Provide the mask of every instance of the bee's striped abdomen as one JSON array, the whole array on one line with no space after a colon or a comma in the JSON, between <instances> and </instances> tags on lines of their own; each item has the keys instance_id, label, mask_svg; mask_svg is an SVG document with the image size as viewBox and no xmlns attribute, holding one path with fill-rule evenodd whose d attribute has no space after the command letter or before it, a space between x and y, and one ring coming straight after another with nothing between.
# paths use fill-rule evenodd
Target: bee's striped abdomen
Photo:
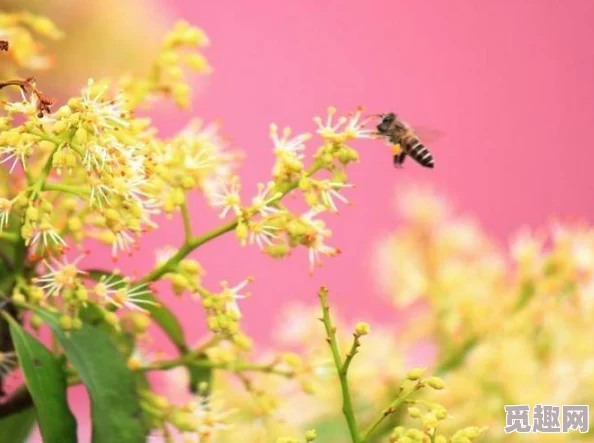
<instances>
[{"instance_id":1,"label":"bee's striped abdomen","mask_svg":"<svg viewBox=\"0 0 594 443\"><path fill-rule=\"evenodd\" d=\"M404 150L408 155L420 164L425 167L432 168L434 167L434 160L432 155L428 149L415 137L411 137L405 144Z\"/></svg>"}]
</instances>

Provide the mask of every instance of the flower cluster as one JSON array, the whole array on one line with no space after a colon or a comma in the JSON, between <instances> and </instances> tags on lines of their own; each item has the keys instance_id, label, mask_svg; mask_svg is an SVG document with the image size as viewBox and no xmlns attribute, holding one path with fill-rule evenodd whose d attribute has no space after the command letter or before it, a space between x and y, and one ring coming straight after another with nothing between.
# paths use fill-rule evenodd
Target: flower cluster
<instances>
[{"instance_id":1,"label":"flower cluster","mask_svg":"<svg viewBox=\"0 0 594 443\"><path fill-rule=\"evenodd\" d=\"M501 412L505 404L591 404L594 400L592 380L594 363L589 347L590 338L594 332L591 321L594 280L594 230L589 226L574 222L556 222L541 230L523 230L514 238L506 252L474 222L465 217L455 216L444 201L428 190L413 190L401 198L399 207L405 223L387 238L378 252L379 277L395 304L402 308L414 304L422 307L403 335L409 347L428 340L437 346L436 367L445 377L451 389L439 400L451 410L453 424L460 425L470 418L489 427L489 441L544 441L539 434L517 436L504 434L501 424ZM573 441L570 433L554 436L554 441ZM470 406L475 398L481 398L482 408Z\"/></svg>"},{"instance_id":2,"label":"flower cluster","mask_svg":"<svg viewBox=\"0 0 594 443\"><path fill-rule=\"evenodd\" d=\"M62 38L62 34L52 21L45 17L26 12L10 13L2 12L0 16L0 40L8 42L8 51L0 56L0 72L5 79L14 76L20 69L33 70L45 69L50 66L51 57L44 52L42 44L36 40L37 36L53 40Z\"/></svg>"},{"instance_id":3,"label":"flower cluster","mask_svg":"<svg viewBox=\"0 0 594 443\"><path fill-rule=\"evenodd\" d=\"M380 424L391 431L397 425L393 420L403 404L416 398L417 391L441 390L444 384L438 377L422 377L420 371L405 373L402 356L393 354L397 344L390 333L371 334L367 323L357 323L351 333L352 346L347 352L338 345L348 339L331 323L325 289L320 290L325 337L320 327L301 354L289 350L255 357L251 354L252 340L241 330L242 305L253 277L209 289L203 282L205 268L189 254L225 233L234 233L241 245L254 245L272 258L283 258L296 249L304 250L312 273L325 257L338 255L339 249L329 243L332 232L324 217L349 202L348 166L359 158L351 143L373 137L361 109L342 117L330 106L326 118L314 118L316 136L270 125L271 151L275 158L271 173L245 200L240 179L234 172L241 155L231 149L219 126L195 120L170 138L162 138L149 118L140 118L135 111L152 100L168 95L181 107L187 107L191 98L185 67L205 75L212 70L201 51L209 42L203 30L181 21L165 38L149 74L99 81L89 80L79 94L54 107L32 78L0 81L0 89L15 88L15 97L1 103L0 127L0 281L0 382L19 366L27 382L41 361L54 364L55 394L64 394L64 401L51 402L70 422L64 384L86 383L94 410L104 411L121 406L126 410L110 426L128 423L124 433L136 433L135 441L147 434L167 442L258 441L280 438L279 442L314 441L324 430L314 431L320 418L334 414L341 397L353 443L369 443L388 436L379 432ZM133 254L146 231L160 228L158 214L178 215L185 234L182 245L159 250L153 270L134 279L108 263L101 269L88 269L85 251L99 242L110 247L114 263L123 254ZM34 67L41 54L23 25L51 38L60 34L48 20L26 14L0 16L0 26L16 67ZM203 306L207 336L199 345L189 345L177 318L153 289L153 283L168 280L176 296L193 295ZM188 403L174 404L154 390L146 373L182 368ZM193 232L190 194L199 193L224 221L222 225L199 236ZM418 431L394 430L392 441L422 441L436 437L437 421L444 419L442 409L431 407ZM19 394L29 389L36 402L47 393L35 391L39 383L29 383L0 405L0 418L23 404ZM152 350L151 326L160 327L178 352L172 357ZM51 351L21 326L50 329L54 343ZM121 403L94 407L121 388ZM453 443L474 439L471 429L452 436ZM283 199L292 192L302 198L290 205ZM371 407L381 401L390 406L382 413ZM347 385L364 388L351 399ZM357 427L355 417L370 424L365 432ZM452 335L468 317L450 325ZM109 367L107 378L92 365ZM53 432L39 419L42 434ZM23 342L34 344L24 352ZM363 337L370 347L362 347Z\"/></svg>"}]
</instances>

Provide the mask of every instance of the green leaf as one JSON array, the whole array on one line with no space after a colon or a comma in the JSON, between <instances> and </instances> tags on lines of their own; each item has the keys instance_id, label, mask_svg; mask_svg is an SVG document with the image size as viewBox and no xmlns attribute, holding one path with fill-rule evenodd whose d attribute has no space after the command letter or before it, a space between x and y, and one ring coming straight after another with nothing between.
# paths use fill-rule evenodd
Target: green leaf
<instances>
[{"instance_id":1,"label":"green leaf","mask_svg":"<svg viewBox=\"0 0 594 443\"><path fill-rule=\"evenodd\" d=\"M183 329L177 318L170 309L159 300L157 300L153 295L147 294L139 298L156 303L158 305L149 304L143 305L143 308L149 311L153 320L159 325L178 349L182 353L188 350L185 340ZM108 272L100 270L91 270L88 275L91 278L98 281L101 277L111 275Z\"/></svg>"},{"instance_id":2,"label":"green leaf","mask_svg":"<svg viewBox=\"0 0 594 443\"><path fill-rule=\"evenodd\" d=\"M125 357L121 354L105 332L86 323L81 330L66 333L60 328L56 315L39 310L38 314L50 327L62 346L69 360L78 371L81 379L88 391L91 400L92 438L92 443L139 443L145 441L145 427L142 421L142 413L136 388L134 375L127 367Z\"/></svg>"},{"instance_id":3,"label":"green leaf","mask_svg":"<svg viewBox=\"0 0 594 443\"><path fill-rule=\"evenodd\" d=\"M27 409L0 419L0 443L25 443L28 439L34 427L36 414L34 408L27 408Z\"/></svg>"},{"instance_id":4,"label":"green leaf","mask_svg":"<svg viewBox=\"0 0 594 443\"><path fill-rule=\"evenodd\" d=\"M5 316L10 324L10 332L25 378L26 383L36 409L37 419L44 443L65 443L77 441L76 422L68 406L66 395L67 385L65 375L58 360L49 352L45 346L27 332L10 316Z\"/></svg>"}]
</instances>

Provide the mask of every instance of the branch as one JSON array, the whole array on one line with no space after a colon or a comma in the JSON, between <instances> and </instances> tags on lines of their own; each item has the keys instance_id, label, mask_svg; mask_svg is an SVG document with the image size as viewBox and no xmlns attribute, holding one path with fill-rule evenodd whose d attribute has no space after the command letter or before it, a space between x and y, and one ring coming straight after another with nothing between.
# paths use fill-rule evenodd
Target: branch
<instances>
[{"instance_id":1,"label":"branch","mask_svg":"<svg viewBox=\"0 0 594 443\"><path fill-rule=\"evenodd\" d=\"M411 388L407 389L401 386L399 393L397 397L388 407L383 410L381 414L365 431L362 438L361 443L367 443L375 431L383 422L386 418L392 414L404 403L417 391L423 386L421 381L417 381Z\"/></svg>"},{"instance_id":2,"label":"branch","mask_svg":"<svg viewBox=\"0 0 594 443\"><path fill-rule=\"evenodd\" d=\"M227 363L217 363L204 358L197 359L193 352L176 359L159 361L138 368L137 370L143 372L167 370L181 366L187 366L200 367L225 370L236 373L245 372L256 372L274 374L289 377L294 375L293 371L278 368L273 364L259 364L247 362Z\"/></svg>"},{"instance_id":3,"label":"branch","mask_svg":"<svg viewBox=\"0 0 594 443\"><path fill-rule=\"evenodd\" d=\"M139 280L139 284L149 283L157 280L167 273L174 269L179 263L182 260L194 250L206 243L236 228L241 219L240 217L237 217L230 222L200 236L185 241L180 250L167 261L163 263L141 279ZM270 204L274 204L278 202L293 190L298 187L299 179L286 185L284 189L280 190L278 198L271 200ZM322 162L316 162L305 174L305 176L311 176L322 168ZM246 215L244 217L249 218L257 212L250 208L245 211Z\"/></svg>"},{"instance_id":4,"label":"branch","mask_svg":"<svg viewBox=\"0 0 594 443\"><path fill-rule=\"evenodd\" d=\"M45 113L51 113L51 105L53 104L53 100L49 99L36 87L36 83L34 77L30 77L24 80L16 80L0 81L0 89L11 86L16 86L20 88L24 96L27 92L27 90L30 90L32 94L36 97L37 101L37 115L39 118L43 117Z\"/></svg>"},{"instance_id":5,"label":"branch","mask_svg":"<svg viewBox=\"0 0 594 443\"><path fill-rule=\"evenodd\" d=\"M361 443L362 441L358 430L355 416L353 410L351 398L348 384L347 375L348 364L352 358L347 358L344 365L341 361L336 335L336 329L332 322L329 311L329 306L327 301L328 291L326 287L322 287L318 293L322 309L322 316L321 321L323 322L327 336L327 341L331 349L335 366L339 377L341 387L343 404L342 409L348 425L351 438L353 443Z\"/></svg>"}]
</instances>

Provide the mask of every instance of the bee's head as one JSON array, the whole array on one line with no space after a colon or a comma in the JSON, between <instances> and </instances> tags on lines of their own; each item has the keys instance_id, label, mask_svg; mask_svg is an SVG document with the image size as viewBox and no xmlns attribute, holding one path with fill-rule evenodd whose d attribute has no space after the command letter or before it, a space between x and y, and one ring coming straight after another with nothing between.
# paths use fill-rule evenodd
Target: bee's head
<instances>
[{"instance_id":1,"label":"bee's head","mask_svg":"<svg viewBox=\"0 0 594 443\"><path fill-rule=\"evenodd\" d=\"M380 114L381 121L380 122L377 127L378 132L383 133L387 132L389 129L391 125L395 120L397 117L393 112L385 114Z\"/></svg>"}]
</instances>

